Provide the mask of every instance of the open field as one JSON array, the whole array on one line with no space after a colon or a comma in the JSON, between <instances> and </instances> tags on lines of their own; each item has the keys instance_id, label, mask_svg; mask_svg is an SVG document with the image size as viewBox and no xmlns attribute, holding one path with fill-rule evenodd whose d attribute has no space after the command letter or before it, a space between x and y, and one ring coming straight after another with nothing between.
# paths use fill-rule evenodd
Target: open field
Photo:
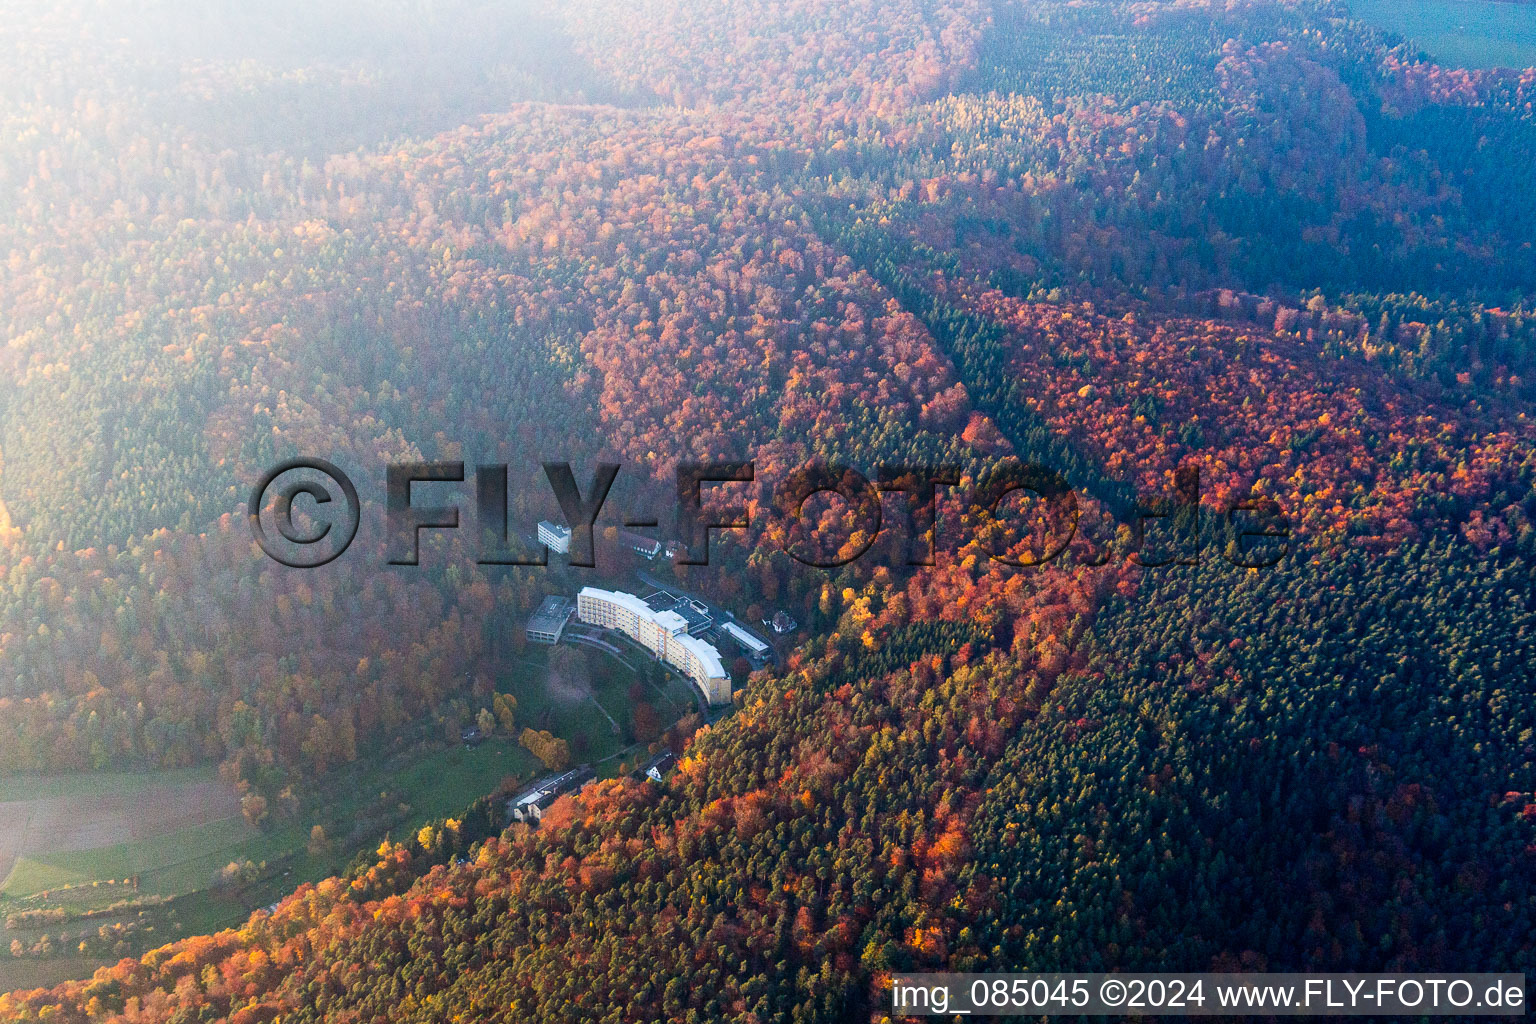
<instances>
[{"instance_id":1,"label":"open field","mask_svg":"<svg viewBox=\"0 0 1536 1024\"><path fill-rule=\"evenodd\" d=\"M587 647L564 646L554 649L534 648L516 661L516 680L503 687L518 699L518 724L551 731L569 740L575 760L592 763L611 756L629 744L633 717L631 689L638 684L644 699L654 707L664 729L696 708L691 684L672 673L656 669L654 683L640 674L652 665L638 648L627 655L628 662ZM563 665L559 672L549 671L552 653ZM628 663L643 666L639 673ZM617 723L620 730L616 735L612 723ZM614 639L627 647L629 641Z\"/></svg>"},{"instance_id":2,"label":"open field","mask_svg":"<svg viewBox=\"0 0 1536 1024\"><path fill-rule=\"evenodd\" d=\"M167 921L154 900L207 887L224 852L264 838L240 817L237 795L204 770L9 778L0 785L0 912L47 911L71 914L70 921L0 928L0 945L18 939L30 945L44 934L57 935L135 921L141 908L149 911L163 929ZM71 954L0 960L0 988L46 985L93 970L101 960ZM143 907L123 907L143 899Z\"/></svg>"},{"instance_id":3,"label":"open field","mask_svg":"<svg viewBox=\"0 0 1536 1024\"><path fill-rule=\"evenodd\" d=\"M336 778L336 798L290 823L258 830L238 814L238 802L204 771L14 778L0 782L0 847L8 851L4 884L0 886L0 916L22 909L60 908L79 912L129 898L175 897L175 934L205 933L240 924L252 910L283 897L297 885L341 871L363 841L314 857L306 849L310 826L318 821L341 826L356 819L386 791L410 809L388 829L403 836L429 821L458 812L511 775L527 778L541 770L534 758L510 738L496 737L476 748L453 747L409 757L380 758L343 768ZM107 960L72 955L44 958L0 959L0 991L44 985L87 975ZM0 930L0 948L16 937L30 942L42 933L75 932L135 916L130 912L53 925ZM215 884L222 867L241 859L274 865L258 882L233 890ZM140 881L137 891L123 883L135 876Z\"/></svg>"},{"instance_id":4,"label":"open field","mask_svg":"<svg viewBox=\"0 0 1536 1024\"><path fill-rule=\"evenodd\" d=\"M21 857L2 891L6 897L24 897L70 885L138 876L142 893L176 897L211 885L221 867L240 857L257 861L271 859L290 851L300 841L298 828L281 828L265 832L252 827L238 816L183 828L146 839L81 850L67 850Z\"/></svg>"},{"instance_id":5,"label":"open field","mask_svg":"<svg viewBox=\"0 0 1536 1024\"><path fill-rule=\"evenodd\" d=\"M237 796L206 770L20 777L0 780L0 951L16 938L30 945L46 934L68 942L52 957L0 958L0 991L54 983L87 974L112 958L75 955L74 945L84 933L123 922L154 926L140 938L154 943L240 924L251 911L281 898L298 885L342 871L358 850L374 845L385 832L405 836L429 821L456 814L512 776L525 781L544 769L513 737L498 734L473 749L458 746L375 757L339 768L326 782L325 795L293 820L254 828L241 817ZM631 748L632 694L638 685L666 726L694 708L690 685L668 673L645 678L621 661L585 649L562 649L563 669L552 678L549 650L538 648L504 667L501 689L517 697L517 727L547 728L568 739L578 759L596 762L609 775ZM255 881L233 887L219 883L225 865L246 861L266 867ZM26 911L66 912L69 919L4 926L3 916ZM312 854L308 848L310 827L322 823L334 844Z\"/></svg>"},{"instance_id":6,"label":"open field","mask_svg":"<svg viewBox=\"0 0 1536 1024\"><path fill-rule=\"evenodd\" d=\"M510 739L495 739L472 751L453 747L400 764L394 761L358 764L345 774L348 784L338 790L346 794L299 823L260 830L242 820L232 798L213 800L205 791L218 784L205 781L189 785L176 780L162 787L144 786L137 793L146 808L160 808L175 798L205 797L204 808L177 816L160 814L157 827L148 813L108 831L103 825L72 830L52 827L58 816L107 798L57 796L30 802L47 806L47 821L39 828L42 812L35 814L22 854L15 858L0 897L19 899L67 886L139 876L141 893L176 897L208 887L221 867L236 859L273 860L303 849L312 816L348 820L386 788L412 808L400 829L410 828L453 813L493 789L508 774L528 774L536 768L530 755ZM0 818L7 842L13 839L10 827L25 817L16 811L11 819ZM109 778L85 777L98 787L111 785ZM0 804L0 814L26 803ZM57 780L38 780L39 786L56 788ZM89 838L108 840L100 845L76 841ZM46 840L60 838L70 841L46 846Z\"/></svg>"},{"instance_id":7,"label":"open field","mask_svg":"<svg viewBox=\"0 0 1536 1024\"><path fill-rule=\"evenodd\" d=\"M1412 4L1396 0L1351 0L1350 7L1357 18L1401 34L1424 49L1441 64L1475 68L1536 66L1536 15L1529 6L1490 0L1418 0Z\"/></svg>"},{"instance_id":8,"label":"open field","mask_svg":"<svg viewBox=\"0 0 1536 1024\"><path fill-rule=\"evenodd\" d=\"M157 840L235 819L241 827L236 793L206 775L182 773L149 773L8 780L0 797L0 862L0 893L16 893L18 873L22 893L74 881L121 877L147 871L161 861L152 850ZM150 851L143 857L130 856L128 850L137 847Z\"/></svg>"}]
</instances>

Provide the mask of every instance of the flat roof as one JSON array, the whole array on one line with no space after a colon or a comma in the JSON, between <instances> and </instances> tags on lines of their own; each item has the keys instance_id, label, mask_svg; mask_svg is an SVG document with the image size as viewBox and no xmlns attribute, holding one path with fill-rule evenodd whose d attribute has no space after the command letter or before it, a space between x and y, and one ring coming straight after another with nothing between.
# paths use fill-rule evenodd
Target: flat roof
<instances>
[{"instance_id":1,"label":"flat roof","mask_svg":"<svg viewBox=\"0 0 1536 1024\"><path fill-rule=\"evenodd\" d=\"M674 611L686 620L690 629L697 629L709 624L713 620L706 612L700 610L695 602L679 601L675 606Z\"/></svg>"},{"instance_id":2,"label":"flat roof","mask_svg":"<svg viewBox=\"0 0 1536 1024\"><path fill-rule=\"evenodd\" d=\"M571 530L568 526L551 522L552 521L544 520L537 525L542 528L546 528L558 536L569 538L571 534Z\"/></svg>"},{"instance_id":3,"label":"flat roof","mask_svg":"<svg viewBox=\"0 0 1536 1024\"><path fill-rule=\"evenodd\" d=\"M685 630L688 624L683 616L672 610L663 610L652 613L655 620L662 628L674 633Z\"/></svg>"},{"instance_id":4,"label":"flat roof","mask_svg":"<svg viewBox=\"0 0 1536 1024\"><path fill-rule=\"evenodd\" d=\"M569 617L573 604L568 598L558 595L547 595L528 621L527 628L536 632L553 633L561 629Z\"/></svg>"},{"instance_id":5,"label":"flat roof","mask_svg":"<svg viewBox=\"0 0 1536 1024\"><path fill-rule=\"evenodd\" d=\"M769 646L732 622L723 623L723 628L734 638L752 650L760 653L767 650Z\"/></svg>"}]
</instances>

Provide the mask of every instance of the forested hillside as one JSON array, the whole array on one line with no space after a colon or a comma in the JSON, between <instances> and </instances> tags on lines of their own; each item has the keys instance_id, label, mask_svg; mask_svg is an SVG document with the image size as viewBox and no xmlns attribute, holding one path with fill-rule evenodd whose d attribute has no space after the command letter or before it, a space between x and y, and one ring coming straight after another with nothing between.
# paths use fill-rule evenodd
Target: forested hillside
<instances>
[{"instance_id":1,"label":"forested hillside","mask_svg":"<svg viewBox=\"0 0 1536 1024\"><path fill-rule=\"evenodd\" d=\"M211 764L273 816L338 769L441 718L454 738L547 581L537 572L476 564L470 533L424 535L420 570L387 565L381 494L387 463L428 459L512 463L512 517L524 525L556 512L539 461L622 462L632 500L666 509L678 461L751 459L768 485L808 462L958 466L964 494L1009 455L1063 472L1081 513L1065 556L1038 567L1004 564L1008 517L945 504L936 566L908 567L894 526L861 561L818 571L785 555L763 486L750 532L715 536L713 565L688 569L687 583L737 611L786 608L804 624L799 649L737 691L731 714L694 734L665 783L606 780L557 802L537 830L477 815L384 847L233 930L184 940L54 989L0 995L0 1021L881 1020L893 970L1536 969L1536 580L1536 194L1535 72L1443 69L1330 2L580 0L561 4L397 3L209 7L190 22L161 2L30 4L0 29L0 333L0 499L0 774ZM275 461L298 454L335 460L369 491L357 545L321 570L290 571L261 555L242 520L249 488ZM1198 469L1205 545L1198 565L1151 566L1136 521ZM1280 564L1245 569L1225 513L1267 499L1290 524ZM829 502L815 513L830 534L850 535L847 509Z\"/></svg>"}]
</instances>

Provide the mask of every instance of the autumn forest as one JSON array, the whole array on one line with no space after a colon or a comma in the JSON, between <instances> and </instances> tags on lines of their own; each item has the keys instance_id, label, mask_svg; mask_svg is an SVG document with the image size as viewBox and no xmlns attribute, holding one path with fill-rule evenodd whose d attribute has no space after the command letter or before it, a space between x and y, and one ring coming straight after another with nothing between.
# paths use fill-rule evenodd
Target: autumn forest
<instances>
[{"instance_id":1,"label":"autumn forest","mask_svg":"<svg viewBox=\"0 0 1536 1024\"><path fill-rule=\"evenodd\" d=\"M801 1024L889 1019L888 980L898 971L1536 971L1536 69L1458 69L1329 0L575 0L214 3L19 0L0 28L0 790L27 799L34 780L162 773L218 792L245 843L310 827L369 764L449 749L477 721L516 748L502 779L426 822L310 842L315 878L266 872L277 902L123 946L68 942L93 959L0 996L0 1022L665 1021ZM597 754L508 687L533 659L523 626L545 595L634 574L636 564L757 626L782 609L795 623L764 668L733 662L729 708L669 713L660 673L641 673L612 726L625 750L531 824L507 820L504 799L540 772ZM423 532L420 567L389 565L382 487L389 464L437 461L508 464L513 528L560 516L540 462L624 467L598 528L596 570L481 565L472 530ZM833 550L871 552L828 569L792 557L767 484L806 466L954 466L956 486L940 490L932 565L910 565L905 504L891 494L878 537L860 534L850 503L822 494L803 508ZM267 468L294 456L332 460L366 491L356 544L314 570L287 569L253 543L245 501ZM745 504L752 527L712 532L710 565L648 564L614 541L629 512L649 513L670 540L677 464L751 459L761 480L706 500L723 521ZM989 508L968 499L1004 463L1050 467L1075 496L1071 533L1025 490ZM1234 515L1280 514L1285 541L1240 536ZM660 783L627 770L665 748L679 760ZM0 910L29 913L25 899L0 869ZM23 916L17 958L38 952Z\"/></svg>"}]
</instances>

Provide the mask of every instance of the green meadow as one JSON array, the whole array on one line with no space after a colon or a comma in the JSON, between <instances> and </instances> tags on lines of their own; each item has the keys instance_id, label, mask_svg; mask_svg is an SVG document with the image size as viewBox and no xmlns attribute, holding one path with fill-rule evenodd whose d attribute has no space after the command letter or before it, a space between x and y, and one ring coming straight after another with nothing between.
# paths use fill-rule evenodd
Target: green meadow
<instances>
[{"instance_id":1,"label":"green meadow","mask_svg":"<svg viewBox=\"0 0 1536 1024\"><path fill-rule=\"evenodd\" d=\"M358 851L378 842L386 832L403 837L430 821L457 814L511 777L523 782L543 772L542 766L510 736L498 735L472 748L460 745L381 756L338 768L326 781L325 796L311 796L297 819L257 828L234 813L140 837L88 848L22 851L0 883L0 990L49 984L85 974L109 960L75 955L72 944L81 932L120 922L151 919L154 928L140 937L154 943L240 924L251 911L281 898L300 884L340 872ZM548 729L570 741L575 760L595 762L601 775L613 775L637 748L629 743L634 688L638 685L666 726L694 708L690 684L660 671L643 676L624 662L587 650L566 651L558 685L552 681L549 649L533 648L510 664L501 688L518 699L517 727ZM200 786L206 796L217 777L207 768L137 773L105 773L0 779L0 802L47 802L56 816L79 817L108 799L165 803L168 789ZM74 938L54 956L13 958L4 955L13 938L29 942L66 933ZM255 880L236 885L220 884L226 865L247 862L266 866ZM68 921L6 926L4 916L28 911L64 911ZM332 841L326 850L309 850L310 828L323 823ZM381 807L390 814L388 825L375 827ZM128 901L142 905L106 913ZM633 653L625 661L640 666Z\"/></svg>"}]
</instances>

